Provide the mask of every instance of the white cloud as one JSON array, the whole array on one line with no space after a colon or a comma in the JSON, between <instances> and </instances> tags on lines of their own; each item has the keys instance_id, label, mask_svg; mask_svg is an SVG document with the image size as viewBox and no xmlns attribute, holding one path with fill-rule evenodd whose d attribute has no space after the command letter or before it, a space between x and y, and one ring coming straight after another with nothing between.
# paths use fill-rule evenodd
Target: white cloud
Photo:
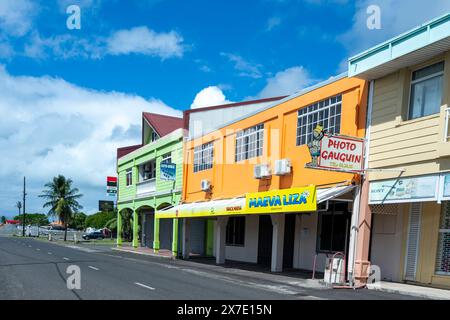
<instances>
[{"instance_id":1,"label":"white cloud","mask_svg":"<svg viewBox=\"0 0 450 320\"><path fill-rule=\"evenodd\" d=\"M171 108L158 99L146 100L140 97L117 92L101 92L79 87L57 78L47 77L22 77L10 75L2 65L0 67L0 148L2 155L0 159L0 211L13 210L14 200L20 192L21 177L25 175L29 183L29 212L42 211L41 202L37 197L45 183L58 174L63 174L73 179L75 183L85 195L81 202L87 210L95 210L97 200L106 198L104 188L106 175L115 175L115 160L117 147L140 143L141 112L146 111L181 116L181 112ZM11 199L6 202L5 198Z\"/></svg>"},{"instance_id":2,"label":"white cloud","mask_svg":"<svg viewBox=\"0 0 450 320\"><path fill-rule=\"evenodd\" d=\"M220 54L225 57L228 58L229 61L234 63L234 67L238 72L239 70L239 76L248 77L257 79L262 77L262 71L261 73L262 65L249 62L242 57L238 55L229 53L221 52Z\"/></svg>"},{"instance_id":3,"label":"white cloud","mask_svg":"<svg viewBox=\"0 0 450 320\"><path fill-rule=\"evenodd\" d=\"M139 54L153 56L157 56L163 59L174 57L182 57L184 50L183 41L182 37L173 31L166 33L158 33L145 27L138 27L127 30L121 30L114 32L109 38L101 37L79 37L69 34L65 34L48 37L43 37L37 32L33 32L29 42L25 45L23 54L28 57L44 59L50 56L62 59L68 59L78 57L86 59L100 59L107 55L118 55Z\"/></svg>"},{"instance_id":4,"label":"white cloud","mask_svg":"<svg viewBox=\"0 0 450 320\"><path fill-rule=\"evenodd\" d=\"M183 43L183 39L177 32L173 31L166 33L158 33L144 26L140 26L127 30L120 30L114 33L107 41L107 49L108 53L113 55L128 54L134 53L154 56L158 56L164 59L172 57L182 57L184 50Z\"/></svg>"},{"instance_id":5,"label":"white cloud","mask_svg":"<svg viewBox=\"0 0 450 320\"><path fill-rule=\"evenodd\" d=\"M417 26L450 11L450 1L442 0L410 0L406 1L390 0L359 0L356 5L356 12L353 18L353 24L351 29L338 38L348 50L351 55L357 53ZM367 19L369 16L366 11L370 5L378 5L381 10L381 29L375 29L371 30L367 28Z\"/></svg>"},{"instance_id":6,"label":"white cloud","mask_svg":"<svg viewBox=\"0 0 450 320\"><path fill-rule=\"evenodd\" d=\"M33 19L39 9L36 3L29 0L0 0L0 30L4 33L8 35L19 37L24 35L31 30L33 23Z\"/></svg>"},{"instance_id":7,"label":"white cloud","mask_svg":"<svg viewBox=\"0 0 450 320\"><path fill-rule=\"evenodd\" d=\"M231 102L227 100L221 88L217 86L209 86L209 87L202 89L196 96L192 104L191 105L191 109L201 108L203 107L219 105L226 104Z\"/></svg>"},{"instance_id":8,"label":"white cloud","mask_svg":"<svg viewBox=\"0 0 450 320\"><path fill-rule=\"evenodd\" d=\"M259 98L264 98L277 96L284 95L289 95L294 93L312 84L315 80L311 78L308 72L304 67L300 66L295 66L284 70L277 73L271 78L267 79L266 85L260 92L257 96Z\"/></svg>"},{"instance_id":9,"label":"white cloud","mask_svg":"<svg viewBox=\"0 0 450 320\"><path fill-rule=\"evenodd\" d=\"M267 22L266 31L270 31L281 24L281 18L276 16L274 17L269 18Z\"/></svg>"}]
</instances>

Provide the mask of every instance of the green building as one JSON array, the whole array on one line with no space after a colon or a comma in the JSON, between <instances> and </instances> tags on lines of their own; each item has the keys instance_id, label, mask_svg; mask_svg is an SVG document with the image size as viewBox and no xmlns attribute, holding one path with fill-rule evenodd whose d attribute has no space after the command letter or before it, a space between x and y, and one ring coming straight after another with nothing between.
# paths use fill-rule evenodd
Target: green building
<instances>
[{"instance_id":1,"label":"green building","mask_svg":"<svg viewBox=\"0 0 450 320\"><path fill-rule=\"evenodd\" d=\"M162 250L170 250L175 257L179 251L178 246L178 237L179 223L178 219L155 219L155 211L180 203L182 182L183 132L183 119L179 118L149 113L142 113L142 144L117 149L118 197L117 203L118 211L117 225L118 229L117 243L119 247L124 240L132 240L132 244L135 248L139 246L153 248L155 252Z\"/></svg>"}]
</instances>

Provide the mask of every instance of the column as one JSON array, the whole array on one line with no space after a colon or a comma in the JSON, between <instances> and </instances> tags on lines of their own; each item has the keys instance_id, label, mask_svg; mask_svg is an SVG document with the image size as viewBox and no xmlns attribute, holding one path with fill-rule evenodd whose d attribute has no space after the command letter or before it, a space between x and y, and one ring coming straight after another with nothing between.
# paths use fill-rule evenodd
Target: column
<instances>
[{"instance_id":1,"label":"column","mask_svg":"<svg viewBox=\"0 0 450 320\"><path fill-rule=\"evenodd\" d=\"M133 235L132 246L135 248L139 247L138 246L138 226L139 228L138 219L138 214L136 210L133 210Z\"/></svg>"},{"instance_id":2,"label":"column","mask_svg":"<svg viewBox=\"0 0 450 320\"><path fill-rule=\"evenodd\" d=\"M178 228L179 220L177 219L173 219L173 227L172 246L172 255L173 257L177 257L178 253Z\"/></svg>"},{"instance_id":3,"label":"column","mask_svg":"<svg viewBox=\"0 0 450 320\"><path fill-rule=\"evenodd\" d=\"M272 248L271 271L274 272L281 272L283 267L283 257L284 235L285 219L285 215L281 213L282 214L277 214L271 215L272 222L273 228Z\"/></svg>"},{"instance_id":4,"label":"column","mask_svg":"<svg viewBox=\"0 0 450 320\"><path fill-rule=\"evenodd\" d=\"M352 216L351 217L351 222L349 242L347 258L347 277L352 285L354 281L353 275L354 277L355 256L357 244L358 230L358 226L360 211L360 201L361 189L360 185L357 185L354 191Z\"/></svg>"},{"instance_id":5,"label":"column","mask_svg":"<svg viewBox=\"0 0 450 320\"><path fill-rule=\"evenodd\" d=\"M371 229L372 215L370 207L368 203L369 193L369 181L365 179L363 180L360 201L360 208L357 235L357 240L355 254L354 273L355 285L365 284L367 282L368 274L368 270L370 265L369 256L369 250Z\"/></svg>"},{"instance_id":6,"label":"column","mask_svg":"<svg viewBox=\"0 0 450 320\"><path fill-rule=\"evenodd\" d=\"M228 221L228 217L217 217L216 224L216 239L215 243L216 247L216 264L224 264L225 262L225 251L226 233L226 229Z\"/></svg>"},{"instance_id":7,"label":"column","mask_svg":"<svg viewBox=\"0 0 450 320\"><path fill-rule=\"evenodd\" d=\"M156 253L159 251L160 247L159 233L160 219L154 218L154 234L153 249Z\"/></svg>"},{"instance_id":8,"label":"column","mask_svg":"<svg viewBox=\"0 0 450 320\"><path fill-rule=\"evenodd\" d=\"M117 218L117 241L116 239L117 246L121 246L122 244L122 216L120 211L118 209Z\"/></svg>"},{"instance_id":9,"label":"column","mask_svg":"<svg viewBox=\"0 0 450 320\"><path fill-rule=\"evenodd\" d=\"M189 259L190 249L190 222L191 224L190 218L184 218L183 221L183 236L182 253L183 259Z\"/></svg>"}]
</instances>

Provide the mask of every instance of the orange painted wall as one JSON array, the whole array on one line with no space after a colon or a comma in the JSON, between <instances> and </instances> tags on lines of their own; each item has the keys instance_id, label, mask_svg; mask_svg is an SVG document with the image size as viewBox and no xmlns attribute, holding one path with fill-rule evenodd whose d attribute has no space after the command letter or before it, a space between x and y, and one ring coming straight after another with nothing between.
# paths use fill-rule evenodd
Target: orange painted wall
<instances>
[{"instance_id":1,"label":"orange painted wall","mask_svg":"<svg viewBox=\"0 0 450 320\"><path fill-rule=\"evenodd\" d=\"M297 116L298 110L311 104L342 93L341 134L351 136L364 137L367 99L367 85L365 81L353 78L344 78L280 104L276 106L199 138L184 143L184 164L183 201L187 202L243 196L246 192L255 192L303 186L332 184L356 178L354 174L332 172L305 168L305 163L310 162L310 155L307 145L296 146ZM251 127L264 122L264 135L263 156L235 163L235 132ZM268 163L273 167L275 159L290 158L292 165L292 175L279 177L273 175L270 180L258 180L253 177L253 168L256 163ZM194 173L193 166L194 146L203 144L214 140L214 164L212 169ZM209 180L213 187L212 191L209 195L201 190L201 182L204 178Z\"/></svg>"}]
</instances>

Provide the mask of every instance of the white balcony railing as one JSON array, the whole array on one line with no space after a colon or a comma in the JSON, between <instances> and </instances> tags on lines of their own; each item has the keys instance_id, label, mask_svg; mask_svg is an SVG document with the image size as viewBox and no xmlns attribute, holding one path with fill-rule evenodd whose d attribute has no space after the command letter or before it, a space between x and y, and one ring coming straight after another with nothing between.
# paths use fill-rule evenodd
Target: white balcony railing
<instances>
[{"instance_id":1,"label":"white balcony railing","mask_svg":"<svg viewBox=\"0 0 450 320\"><path fill-rule=\"evenodd\" d=\"M156 178L147 180L137 183L137 187L136 194L139 195L151 193L156 191Z\"/></svg>"},{"instance_id":2,"label":"white balcony railing","mask_svg":"<svg viewBox=\"0 0 450 320\"><path fill-rule=\"evenodd\" d=\"M445 109L445 116L444 133L444 142L449 142L450 140L450 107Z\"/></svg>"}]
</instances>

